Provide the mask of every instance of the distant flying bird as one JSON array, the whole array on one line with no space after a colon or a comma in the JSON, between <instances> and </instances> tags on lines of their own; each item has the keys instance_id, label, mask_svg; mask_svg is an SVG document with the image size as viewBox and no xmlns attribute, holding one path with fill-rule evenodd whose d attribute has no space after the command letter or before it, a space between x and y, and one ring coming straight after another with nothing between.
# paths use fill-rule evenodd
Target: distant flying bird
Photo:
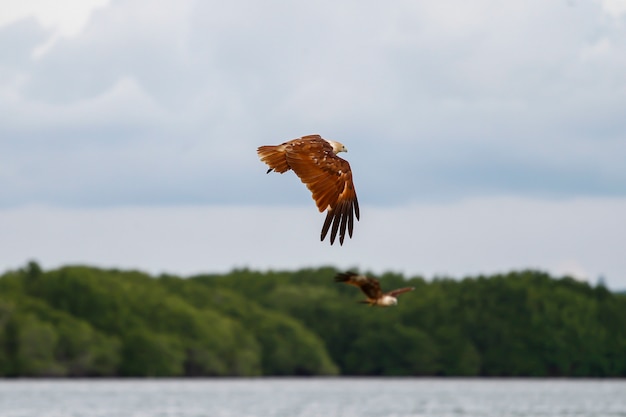
<instances>
[{"instance_id":1,"label":"distant flying bird","mask_svg":"<svg viewBox=\"0 0 626 417\"><path fill-rule=\"evenodd\" d=\"M269 166L267 173L274 171L282 174L291 169L309 189L320 212L327 210L327 215L321 231L322 242L330 229L330 244L334 243L338 230L340 244L343 244L346 228L350 237L352 237L354 221L354 216L359 220L359 208L349 163L336 155L340 152L347 152L346 146L338 142L324 139L319 135L308 135L273 146L262 146L257 149L258 157Z\"/></svg>"},{"instance_id":2,"label":"distant flying bird","mask_svg":"<svg viewBox=\"0 0 626 417\"><path fill-rule=\"evenodd\" d=\"M362 292L366 295L367 299L359 302L375 306L385 307L397 304L397 295L414 290L414 287L408 287L400 288L383 294L378 280L362 275L357 274L353 272L338 273L334 281L353 285L361 289Z\"/></svg>"}]
</instances>

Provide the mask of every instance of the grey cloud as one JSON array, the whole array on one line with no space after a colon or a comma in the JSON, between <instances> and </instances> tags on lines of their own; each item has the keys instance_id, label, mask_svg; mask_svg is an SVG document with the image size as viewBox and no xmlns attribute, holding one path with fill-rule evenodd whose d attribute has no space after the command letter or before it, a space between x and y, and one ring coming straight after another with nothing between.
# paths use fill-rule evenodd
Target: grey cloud
<instances>
[{"instance_id":1,"label":"grey cloud","mask_svg":"<svg viewBox=\"0 0 626 417\"><path fill-rule=\"evenodd\" d=\"M0 49L2 52L0 55L0 69L4 69L25 70L30 66L32 50L51 34L40 27L34 19L28 18L0 27Z\"/></svg>"},{"instance_id":2,"label":"grey cloud","mask_svg":"<svg viewBox=\"0 0 626 417\"><path fill-rule=\"evenodd\" d=\"M626 188L625 148L626 120L621 113L626 106L626 45L625 28L613 22L595 2L569 7L564 3L534 1L517 4L442 2L399 2L387 5L377 2L329 2L301 5L275 1L259 4L243 0L228 3L212 2L116 2L95 12L82 34L60 40L36 60L30 54L48 33L30 21L0 28L0 44L16 39L14 55L5 58L15 75L0 88L0 107L6 110L0 117L0 183L4 184L0 206L43 202L67 205L213 203L298 203L302 194L271 194L271 189L302 188L298 181L269 180L254 153L257 146L316 132L346 143L361 197L374 204L396 204L408 201L506 194L553 196L624 195Z\"/></svg>"}]
</instances>

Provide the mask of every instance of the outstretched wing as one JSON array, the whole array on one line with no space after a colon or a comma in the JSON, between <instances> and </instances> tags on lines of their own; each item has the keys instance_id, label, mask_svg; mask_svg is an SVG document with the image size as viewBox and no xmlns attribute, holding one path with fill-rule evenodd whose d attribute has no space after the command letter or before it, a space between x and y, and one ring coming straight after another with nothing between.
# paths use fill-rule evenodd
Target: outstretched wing
<instances>
[{"instance_id":1,"label":"outstretched wing","mask_svg":"<svg viewBox=\"0 0 626 417\"><path fill-rule=\"evenodd\" d=\"M383 294L382 293L379 282L376 279L357 274L353 272L347 272L345 273L340 273L336 275L335 280L337 282L342 282L351 285L357 286L368 298L373 300L381 298Z\"/></svg>"},{"instance_id":2,"label":"outstretched wing","mask_svg":"<svg viewBox=\"0 0 626 417\"><path fill-rule=\"evenodd\" d=\"M321 234L321 240L324 240L329 230L331 244L333 244L339 231L339 244L343 244L346 228L350 237L352 237L355 215L358 221L360 215L357 197L353 182L351 169L349 163L335 154L330 144L318 135L310 135L289 142L285 150L286 162L311 192L314 200L320 212L328 210Z\"/></svg>"},{"instance_id":3,"label":"outstretched wing","mask_svg":"<svg viewBox=\"0 0 626 417\"><path fill-rule=\"evenodd\" d=\"M399 295L400 294L414 290L414 287L403 287L405 288L396 289L389 292L384 295L389 295L395 297Z\"/></svg>"}]
</instances>

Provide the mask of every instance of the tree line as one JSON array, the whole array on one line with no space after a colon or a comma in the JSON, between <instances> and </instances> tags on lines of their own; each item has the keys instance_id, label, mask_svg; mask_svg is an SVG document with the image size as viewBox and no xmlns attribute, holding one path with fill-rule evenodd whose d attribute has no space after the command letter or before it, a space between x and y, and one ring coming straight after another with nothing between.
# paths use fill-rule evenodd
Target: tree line
<instances>
[{"instance_id":1,"label":"tree line","mask_svg":"<svg viewBox=\"0 0 626 417\"><path fill-rule=\"evenodd\" d=\"M152 276L141 272L72 265L44 272L36 262L0 275L0 376L126 377L351 375L356 376L443 376L626 377L626 296L567 277L555 278L543 272L531 270L456 279L442 278L431 280L388 273L378 277L384 290L410 285L417 289L400 297L399 306L387 308L368 307L356 302L364 297L356 288L332 282L337 269L326 267L288 271L257 272L241 268L226 274L207 274L185 278L169 275Z\"/></svg>"}]
</instances>

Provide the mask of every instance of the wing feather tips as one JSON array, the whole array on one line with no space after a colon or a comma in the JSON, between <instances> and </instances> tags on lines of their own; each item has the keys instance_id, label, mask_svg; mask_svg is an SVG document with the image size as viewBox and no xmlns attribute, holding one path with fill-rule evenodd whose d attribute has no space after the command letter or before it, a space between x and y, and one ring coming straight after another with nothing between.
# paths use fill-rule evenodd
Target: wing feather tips
<instances>
[{"instance_id":1,"label":"wing feather tips","mask_svg":"<svg viewBox=\"0 0 626 417\"><path fill-rule=\"evenodd\" d=\"M341 221L339 230L340 240L340 245L342 245L345 237L345 233L348 220L348 219L352 213L347 211L347 210L351 210L349 204L346 208L346 204L341 204L344 206L341 208L340 217L340 221Z\"/></svg>"},{"instance_id":2,"label":"wing feather tips","mask_svg":"<svg viewBox=\"0 0 626 417\"><path fill-rule=\"evenodd\" d=\"M400 288L389 292L388 294L392 296L397 296L403 293L415 290L415 287L403 287L405 288Z\"/></svg>"},{"instance_id":3,"label":"wing feather tips","mask_svg":"<svg viewBox=\"0 0 626 417\"><path fill-rule=\"evenodd\" d=\"M338 203L334 208L328 210L321 232L321 241L323 241L330 230L330 243L333 244L336 239L338 232L340 245L343 245L346 229L348 232L348 236L352 238L354 226L354 218L355 214L359 220L358 203L355 199L349 201L345 200Z\"/></svg>"},{"instance_id":4,"label":"wing feather tips","mask_svg":"<svg viewBox=\"0 0 626 417\"><path fill-rule=\"evenodd\" d=\"M353 273L355 272L347 271L349 272L339 273L334 277L334 281L340 283L338 282L343 282L348 283L353 282L353 278L359 274Z\"/></svg>"},{"instance_id":5,"label":"wing feather tips","mask_svg":"<svg viewBox=\"0 0 626 417\"><path fill-rule=\"evenodd\" d=\"M336 238L337 234L340 225L342 214L342 210L340 206L338 210L333 210L333 216L331 233L330 240L331 245L333 244ZM340 245L344 244L343 243L343 240L340 235Z\"/></svg>"},{"instance_id":6,"label":"wing feather tips","mask_svg":"<svg viewBox=\"0 0 626 417\"><path fill-rule=\"evenodd\" d=\"M333 212L329 210L327 213L322 229L321 234L321 240L322 242L325 238L329 230L331 224L333 220L333 216L334 216ZM332 246L332 241L331 244Z\"/></svg>"},{"instance_id":7,"label":"wing feather tips","mask_svg":"<svg viewBox=\"0 0 626 417\"><path fill-rule=\"evenodd\" d=\"M348 216L348 233L350 238L352 238L354 222L354 219L352 215Z\"/></svg>"},{"instance_id":8,"label":"wing feather tips","mask_svg":"<svg viewBox=\"0 0 626 417\"><path fill-rule=\"evenodd\" d=\"M356 198L356 196L350 203L348 209L348 214L347 218L348 222L348 233L350 238L352 238L353 231L354 225L354 217L356 216L357 220L359 220L359 213L358 202Z\"/></svg>"},{"instance_id":9,"label":"wing feather tips","mask_svg":"<svg viewBox=\"0 0 626 417\"><path fill-rule=\"evenodd\" d=\"M338 283L345 282L349 280L349 278L347 274L345 273L339 273L334 277L334 281Z\"/></svg>"},{"instance_id":10,"label":"wing feather tips","mask_svg":"<svg viewBox=\"0 0 626 417\"><path fill-rule=\"evenodd\" d=\"M341 202L335 209L329 209L321 232L321 241L323 241L330 229L330 245L334 244L339 231L339 239L340 245L342 245L345 237L346 222L346 218L348 215L345 202Z\"/></svg>"}]
</instances>

